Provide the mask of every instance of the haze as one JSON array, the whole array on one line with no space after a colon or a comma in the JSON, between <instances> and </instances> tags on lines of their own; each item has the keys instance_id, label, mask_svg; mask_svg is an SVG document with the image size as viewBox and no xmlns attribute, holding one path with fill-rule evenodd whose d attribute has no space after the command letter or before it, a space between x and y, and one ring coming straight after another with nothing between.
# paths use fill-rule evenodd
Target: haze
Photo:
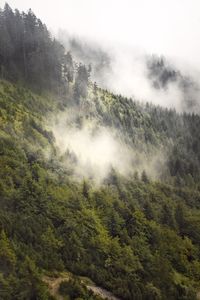
<instances>
[{"instance_id":1,"label":"haze","mask_svg":"<svg viewBox=\"0 0 200 300\"><path fill-rule=\"evenodd\" d=\"M34 11L36 15L42 19L53 32L57 32L59 28L67 30L71 34L75 34L80 36L94 39L100 41L117 44L118 43L140 48L148 53L154 53L161 54L182 60L186 63L191 64L197 68L200 63L200 2L197 0L170 0L166 1L162 0L100 0L70 0L46 1L32 0L28 1L24 0L10 0L8 2L11 7L26 11L30 8ZM0 1L1 8L5 3L5 1Z\"/></svg>"}]
</instances>

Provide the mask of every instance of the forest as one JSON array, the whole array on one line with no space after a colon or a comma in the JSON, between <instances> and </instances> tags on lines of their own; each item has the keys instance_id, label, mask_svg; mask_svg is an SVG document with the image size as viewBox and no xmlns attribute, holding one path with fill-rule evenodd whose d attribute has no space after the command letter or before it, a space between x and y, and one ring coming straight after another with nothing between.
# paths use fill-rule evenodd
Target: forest
<instances>
[{"instance_id":1,"label":"forest","mask_svg":"<svg viewBox=\"0 0 200 300\"><path fill-rule=\"evenodd\" d=\"M103 89L91 80L91 66L77 62L64 46L52 36L44 24L30 10L26 13L12 10L8 4L0 11L0 300L49 300L56 299L51 294L44 280L45 276L55 276L63 272L70 272L75 276L89 277L95 284L111 292L121 300L188 300L197 299L200 287L200 115L193 113L178 113L172 109L167 109L148 103L144 104ZM124 174L114 165L110 167L100 184L91 176L76 176L75 170L79 159L76 154L65 149L64 154L60 149L49 119L66 113L75 110L74 125L79 131L86 124L97 132L101 127L113 132L123 145L135 153L129 172ZM94 300L99 298L90 292L76 278L60 285L60 292L64 299L77 299ZM160 153L161 158L154 169L149 167L147 162L153 160L154 153Z\"/></svg>"}]
</instances>

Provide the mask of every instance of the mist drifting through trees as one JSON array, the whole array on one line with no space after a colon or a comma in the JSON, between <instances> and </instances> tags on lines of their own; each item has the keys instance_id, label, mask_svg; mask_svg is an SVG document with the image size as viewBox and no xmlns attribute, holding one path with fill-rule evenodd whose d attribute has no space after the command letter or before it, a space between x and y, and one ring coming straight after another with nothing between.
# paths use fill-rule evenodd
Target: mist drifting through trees
<instances>
[{"instance_id":1,"label":"mist drifting through trees","mask_svg":"<svg viewBox=\"0 0 200 300\"><path fill-rule=\"evenodd\" d=\"M199 92L198 79L184 73L163 57L142 54L137 60L119 48L113 52L97 45L63 36L64 45L51 35L44 23L30 10L26 13L14 10L7 4L0 11L0 295L1 300L36 300L68 299L101 300L104 294L110 299L137 300L197 299L200 287L200 122L198 96Z\"/></svg>"}]
</instances>

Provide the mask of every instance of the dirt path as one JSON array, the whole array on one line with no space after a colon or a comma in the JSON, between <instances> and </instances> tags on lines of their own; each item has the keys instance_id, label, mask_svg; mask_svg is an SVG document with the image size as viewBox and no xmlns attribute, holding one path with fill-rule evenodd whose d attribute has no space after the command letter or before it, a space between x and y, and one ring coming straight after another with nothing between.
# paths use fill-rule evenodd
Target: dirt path
<instances>
[{"instance_id":1,"label":"dirt path","mask_svg":"<svg viewBox=\"0 0 200 300\"><path fill-rule=\"evenodd\" d=\"M87 287L89 291L90 289L94 294L99 296L103 299L114 300L120 300L120 299L116 297L111 293L104 289L96 286L92 286L88 285Z\"/></svg>"},{"instance_id":2,"label":"dirt path","mask_svg":"<svg viewBox=\"0 0 200 300\"><path fill-rule=\"evenodd\" d=\"M56 298L58 300L63 300L64 298L60 295L58 291L59 291L59 287L61 282L67 280L69 280L69 277L65 276L67 277L60 277L54 278L56 277L50 277L44 276L43 281L48 285L50 294Z\"/></svg>"},{"instance_id":3,"label":"dirt path","mask_svg":"<svg viewBox=\"0 0 200 300\"><path fill-rule=\"evenodd\" d=\"M65 299L59 294L59 289L60 283L64 281L69 280L70 276L64 275L66 276L54 277L43 276L43 281L48 285L50 294L56 298L57 300L61 300ZM98 287L94 285L86 285L87 289L92 291L95 295L99 296L103 299L114 300L121 300L113 295L113 294L106 290L100 287Z\"/></svg>"}]
</instances>

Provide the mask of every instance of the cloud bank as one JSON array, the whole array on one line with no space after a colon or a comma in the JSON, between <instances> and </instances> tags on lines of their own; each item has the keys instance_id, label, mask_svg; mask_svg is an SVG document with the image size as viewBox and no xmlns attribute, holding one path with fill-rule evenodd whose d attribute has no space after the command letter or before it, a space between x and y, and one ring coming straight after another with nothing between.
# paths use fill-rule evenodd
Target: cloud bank
<instances>
[{"instance_id":1,"label":"cloud bank","mask_svg":"<svg viewBox=\"0 0 200 300\"><path fill-rule=\"evenodd\" d=\"M150 154L144 152L142 153L132 146L128 145L114 128L109 128L102 125L98 124L97 120L91 120L89 121L85 119L81 125L77 120L80 116L76 108L68 108L67 110L57 115L49 127L53 132L58 149L62 158L63 164L67 168L71 167L74 178L81 180L84 178L92 178L97 183L102 183L109 175L111 170L114 169L123 176L133 175L136 170L140 174L145 169L150 178L158 178L162 173L165 163L166 157L163 151L158 150Z\"/></svg>"},{"instance_id":2,"label":"cloud bank","mask_svg":"<svg viewBox=\"0 0 200 300\"><path fill-rule=\"evenodd\" d=\"M68 35L65 31L60 31L58 37L65 46L67 50L71 51L76 61L80 61L87 65L92 64L92 80L97 82L100 87L107 89L115 93L141 101L148 102L168 108L176 109L179 112L191 112L200 113L200 74L190 66L184 64L180 64L174 60L160 56L150 55L138 48L126 47L116 44L112 47L108 44L99 44L96 42Z\"/></svg>"}]
</instances>

